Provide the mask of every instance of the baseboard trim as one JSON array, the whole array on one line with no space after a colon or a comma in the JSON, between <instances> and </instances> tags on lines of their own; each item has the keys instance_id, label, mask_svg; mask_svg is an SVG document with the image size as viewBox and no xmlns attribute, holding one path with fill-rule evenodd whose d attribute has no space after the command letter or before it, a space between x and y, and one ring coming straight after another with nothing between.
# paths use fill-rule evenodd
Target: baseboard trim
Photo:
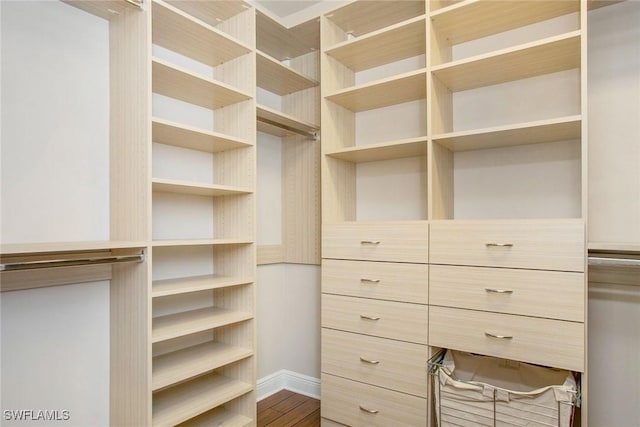
<instances>
[{"instance_id":1,"label":"baseboard trim","mask_svg":"<svg viewBox=\"0 0 640 427\"><path fill-rule=\"evenodd\" d=\"M320 398L320 379L284 369L257 380L257 400L259 401L275 393L284 389L300 394L318 399Z\"/></svg>"}]
</instances>

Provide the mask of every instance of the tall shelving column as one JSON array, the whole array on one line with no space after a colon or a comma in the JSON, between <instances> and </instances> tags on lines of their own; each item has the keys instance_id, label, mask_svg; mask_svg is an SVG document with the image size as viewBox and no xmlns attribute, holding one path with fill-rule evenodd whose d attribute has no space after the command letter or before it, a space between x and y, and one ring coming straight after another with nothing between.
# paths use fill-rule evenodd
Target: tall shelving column
<instances>
[{"instance_id":1,"label":"tall shelving column","mask_svg":"<svg viewBox=\"0 0 640 427\"><path fill-rule=\"evenodd\" d=\"M152 349L152 425L210 425L224 422L240 426L255 425L255 167L255 10L244 2L158 1L152 3L152 43L153 119L151 124L153 147L152 177L153 215L152 329L149 344Z\"/></svg>"},{"instance_id":2,"label":"tall shelving column","mask_svg":"<svg viewBox=\"0 0 640 427\"><path fill-rule=\"evenodd\" d=\"M570 370L582 378L584 413L586 390L586 264L585 260L586 152L586 1L548 2L471 1L452 3L430 3L429 65L429 217L430 221L429 345Z\"/></svg>"},{"instance_id":3,"label":"tall shelving column","mask_svg":"<svg viewBox=\"0 0 640 427\"><path fill-rule=\"evenodd\" d=\"M322 132L322 211L323 225L322 248L322 354L321 359L322 393L321 406L323 426L337 425L410 426L426 425L428 405L428 375L425 368L427 358L428 242L426 175L427 126L426 121L426 21L424 1L358 1L321 16Z\"/></svg>"},{"instance_id":4,"label":"tall shelving column","mask_svg":"<svg viewBox=\"0 0 640 427\"><path fill-rule=\"evenodd\" d=\"M320 93L319 72L319 21L315 19L287 28L259 11L256 24L257 38L257 85L259 89L257 112L257 131L280 138L282 154L282 234L280 244L262 245L258 247L258 264L282 262L304 264L320 264L320 116L319 97Z\"/></svg>"}]
</instances>

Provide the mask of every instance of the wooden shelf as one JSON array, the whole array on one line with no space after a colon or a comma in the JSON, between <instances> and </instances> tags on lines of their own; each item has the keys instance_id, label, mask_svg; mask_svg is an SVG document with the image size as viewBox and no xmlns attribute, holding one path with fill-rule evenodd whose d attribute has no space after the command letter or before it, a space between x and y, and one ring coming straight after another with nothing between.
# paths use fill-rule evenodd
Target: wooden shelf
<instances>
[{"instance_id":1,"label":"wooden shelf","mask_svg":"<svg viewBox=\"0 0 640 427\"><path fill-rule=\"evenodd\" d=\"M217 342L208 342L170 353L157 356L153 358L152 390L155 391L211 371L218 368L251 356L254 352L250 349Z\"/></svg>"},{"instance_id":2,"label":"wooden shelf","mask_svg":"<svg viewBox=\"0 0 640 427\"><path fill-rule=\"evenodd\" d=\"M463 151L502 147L578 139L581 137L581 116L577 115L556 119L544 120L532 122L474 130L448 133L433 136L433 141L453 151Z\"/></svg>"},{"instance_id":3,"label":"wooden shelf","mask_svg":"<svg viewBox=\"0 0 640 427\"><path fill-rule=\"evenodd\" d=\"M154 58L152 62L153 92L213 110L233 104L251 99L251 96L221 82L199 76L183 68L178 67L160 59Z\"/></svg>"},{"instance_id":4,"label":"wooden shelf","mask_svg":"<svg viewBox=\"0 0 640 427\"><path fill-rule=\"evenodd\" d=\"M248 141L223 134L193 127L157 118L152 118L152 136L153 142L179 147L212 153L253 146Z\"/></svg>"},{"instance_id":5,"label":"wooden shelf","mask_svg":"<svg viewBox=\"0 0 640 427\"><path fill-rule=\"evenodd\" d=\"M349 68L356 72L411 57L425 54L425 16L424 15L372 32L361 37L340 43L326 50L326 53L339 61ZM393 5L398 5L398 2L392 2Z\"/></svg>"},{"instance_id":6,"label":"wooden shelf","mask_svg":"<svg viewBox=\"0 0 640 427\"><path fill-rule=\"evenodd\" d=\"M274 135L275 136L284 137L298 134L298 132L303 133L310 135L315 134L319 128L317 125L299 120L291 116L267 107L258 105L256 109L258 122L258 131ZM296 130L299 132L292 131Z\"/></svg>"},{"instance_id":7,"label":"wooden shelf","mask_svg":"<svg viewBox=\"0 0 640 427\"><path fill-rule=\"evenodd\" d=\"M169 4L185 12L189 15L205 23L214 27L223 22L245 11L251 7L243 1L201 1L169 0L164 0L165 4Z\"/></svg>"},{"instance_id":8,"label":"wooden shelf","mask_svg":"<svg viewBox=\"0 0 640 427\"><path fill-rule=\"evenodd\" d=\"M173 426L219 406L253 390L253 386L251 384L227 378L219 375L214 374L199 378L154 394L153 399L153 426L159 427L164 426Z\"/></svg>"},{"instance_id":9,"label":"wooden shelf","mask_svg":"<svg viewBox=\"0 0 640 427\"><path fill-rule=\"evenodd\" d=\"M417 100L426 98L426 68L410 72L335 92L325 98L340 105L354 112L359 112Z\"/></svg>"},{"instance_id":10,"label":"wooden shelf","mask_svg":"<svg viewBox=\"0 0 640 427\"><path fill-rule=\"evenodd\" d=\"M579 11L580 7L580 2L576 0L560 1L520 1L506 2L494 1L466 0L435 11L430 14L434 30L443 39L447 39L453 45L499 33L556 17Z\"/></svg>"},{"instance_id":11,"label":"wooden shelf","mask_svg":"<svg viewBox=\"0 0 640 427\"><path fill-rule=\"evenodd\" d=\"M339 159L355 163L389 160L411 157L423 156L427 153L426 137L422 137L389 142L351 147L340 150L327 153L328 156Z\"/></svg>"},{"instance_id":12,"label":"wooden shelf","mask_svg":"<svg viewBox=\"0 0 640 427\"><path fill-rule=\"evenodd\" d=\"M253 240L243 239L183 239L177 240L172 239L168 240L155 240L151 243L153 247L169 247L192 246L207 246L230 245L241 245L252 244Z\"/></svg>"},{"instance_id":13,"label":"wooden shelf","mask_svg":"<svg viewBox=\"0 0 640 427\"><path fill-rule=\"evenodd\" d=\"M220 407L207 412L207 413L200 415L181 424L180 427L208 427L213 426L236 427L250 427L255 425L254 420L251 418L225 410L224 408Z\"/></svg>"},{"instance_id":14,"label":"wooden shelf","mask_svg":"<svg viewBox=\"0 0 640 427\"><path fill-rule=\"evenodd\" d=\"M258 51L263 52L281 61L287 59L295 58L318 49L320 45L320 29L319 20L315 18L290 28L285 27L259 11L256 15L256 47Z\"/></svg>"},{"instance_id":15,"label":"wooden shelf","mask_svg":"<svg viewBox=\"0 0 640 427\"><path fill-rule=\"evenodd\" d=\"M432 73L450 89L455 92L551 73L580 67L580 30L569 33L498 51L432 67Z\"/></svg>"},{"instance_id":16,"label":"wooden shelf","mask_svg":"<svg viewBox=\"0 0 640 427\"><path fill-rule=\"evenodd\" d=\"M282 96L320 85L317 81L305 76L292 68L261 52L257 52L257 86L271 92Z\"/></svg>"},{"instance_id":17,"label":"wooden shelf","mask_svg":"<svg viewBox=\"0 0 640 427\"><path fill-rule=\"evenodd\" d=\"M130 11L141 11L143 10L126 1L120 0L104 0L98 1L76 0L62 0L63 2L92 14L100 17L104 19L109 20L121 14L127 13Z\"/></svg>"},{"instance_id":18,"label":"wooden shelf","mask_svg":"<svg viewBox=\"0 0 640 427\"><path fill-rule=\"evenodd\" d=\"M78 242L54 242L26 243L4 244L0 245L0 255L31 255L43 253L56 253L85 252L106 251L114 249L141 249L146 247L148 243L141 241L82 241Z\"/></svg>"},{"instance_id":19,"label":"wooden shelf","mask_svg":"<svg viewBox=\"0 0 640 427\"><path fill-rule=\"evenodd\" d=\"M211 66L215 66L251 52L252 49L217 29L164 2L157 0L152 1L153 43Z\"/></svg>"},{"instance_id":20,"label":"wooden shelf","mask_svg":"<svg viewBox=\"0 0 640 427\"><path fill-rule=\"evenodd\" d=\"M252 283L256 280L253 278L243 278L214 275L203 275L173 279L158 280L153 281L151 294L152 298L162 297L206 290L210 290L231 287Z\"/></svg>"},{"instance_id":21,"label":"wooden shelf","mask_svg":"<svg viewBox=\"0 0 640 427\"><path fill-rule=\"evenodd\" d=\"M425 14L425 3L422 1L403 1L399 2L383 1L362 1L349 4L326 15L329 19L346 32L358 36L383 28L388 27L397 23Z\"/></svg>"},{"instance_id":22,"label":"wooden shelf","mask_svg":"<svg viewBox=\"0 0 640 427\"><path fill-rule=\"evenodd\" d=\"M153 319L152 336L152 344L170 339L224 326L251 319L253 317L252 313L247 312L243 312L213 307L209 307L200 309L163 316L157 317Z\"/></svg>"},{"instance_id":23,"label":"wooden shelf","mask_svg":"<svg viewBox=\"0 0 640 427\"><path fill-rule=\"evenodd\" d=\"M183 194L212 197L247 194L252 193L251 189L233 186L206 184L184 181L156 178L152 178L152 187L154 192L159 192Z\"/></svg>"}]
</instances>

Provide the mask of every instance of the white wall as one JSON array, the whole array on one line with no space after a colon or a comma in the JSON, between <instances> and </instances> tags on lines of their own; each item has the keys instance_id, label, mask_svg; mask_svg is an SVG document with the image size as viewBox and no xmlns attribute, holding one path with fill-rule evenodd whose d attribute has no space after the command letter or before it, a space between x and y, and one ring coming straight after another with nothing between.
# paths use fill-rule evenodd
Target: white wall
<instances>
[{"instance_id":1,"label":"white wall","mask_svg":"<svg viewBox=\"0 0 640 427\"><path fill-rule=\"evenodd\" d=\"M108 25L106 21L59 2L25 2L3 1L1 5L2 58L1 237L3 243L15 243L45 241L104 240L109 237L109 173L108 154L109 124ZM65 426L109 426L109 282L100 282L1 294L1 388L2 410L68 410L70 417ZM19 425L43 425L42 420Z\"/></svg>"}]
</instances>

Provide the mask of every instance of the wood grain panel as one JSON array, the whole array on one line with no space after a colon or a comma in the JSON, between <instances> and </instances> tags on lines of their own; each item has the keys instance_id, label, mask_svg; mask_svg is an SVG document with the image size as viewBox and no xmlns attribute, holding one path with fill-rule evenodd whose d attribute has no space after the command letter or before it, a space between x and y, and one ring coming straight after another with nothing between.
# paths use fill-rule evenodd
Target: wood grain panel
<instances>
[{"instance_id":1,"label":"wood grain panel","mask_svg":"<svg viewBox=\"0 0 640 427\"><path fill-rule=\"evenodd\" d=\"M425 368L427 359L427 345L422 345L350 333L323 328L321 336L323 349L321 368L322 372L410 394L421 397L427 397L428 372Z\"/></svg>"},{"instance_id":2,"label":"wood grain panel","mask_svg":"<svg viewBox=\"0 0 640 427\"><path fill-rule=\"evenodd\" d=\"M346 379L331 375L321 374L322 387L321 408L322 417L332 421L329 425L336 425L333 422L351 426L392 427L413 427L423 425L426 420L428 403L426 399ZM378 411L373 413L365 410Z\"/></svg>"},{"instance_id":3,"label":"wood grain panel","mask_svg":"<svg viewBox=\"0 0 640 427\"><path fill-rule=\"evenodd\" d=\"M355 146L325 153L331 157L355 163L389 160L410 157L426 156L427 152L427 147L426 138L419 137L380 143Z\"/></svg>"},{"instance_id":4,"label":"wood grain panel","mask_svg":"<svg viewBox=\"0 0 640 427\"><path fill-rule=\"evenodd\" d=\"M428 307L424 305L412 304L323 294L322 299L322 316L321 323L322 327L386 338L427 345L428 325Z\"/></svg>"},{"instance_id":5,"label":"wood grain panel","mask_svg":"<svg viewBox=\"0 0 640 427\"><path fill-rule=\"evenodd\" d=\"M428 278L429 266L425 264L374 262L323 259L322 272L322 292L340 295L423 304L428 304Z\"/></svg>"},{"instance_id":6,"label":"wood grain panel","mask_svg":"<svg viewBox=\"0 0 640 427\"><path fill-rule=\"evenodd\" d=\"M268 91L282 96L319 85L318 82L298 72L292 68L261 52L257 52L257 85L262 88Z\"/></svg>"},{"instance_id":7,"label":"wood grain panel","mask_svg":"<svg viewBox=\"0 0 640 427\"><path fill-rule=\"evenodd\" d=\"M532 316L579 322L585 322L585 282L583 273L524 270L516 269L469 267L431 265L430 269L429 286L429 305L463 308L485 311Z\"/></svg>"},{"instance_id":8,"label":"wood grain panel","mask_svg":"<svg viewBox=\"0 0 640 427\"><path fill-rule=\"evenodd\" d=\"M514 220L512 221L461 221L449 222L439 221L431 223L430 242L431 247L430 260L431 264L446 264L551 270L585 272L585 229L583 220Z\"/></svg>"},{"instance_id":9,"label":"wood grain panel","mask_svg":"<svg viewBox=\"0 0 640 427\"><path fill-rule=\"evenodd\" d=\"M428 251L429 229L426 221L386 221L384 222L356 222L329 224L324 224L323 231L323 258L403 262L428 263Z\"/></svg>"},{"instance_id":10,"label":"wood grain panel","mask_svg":"<svg viewBox=\"0 0 640 427\"><path fill-rule=\"evenodd\" d=\"M354 2L341 8L328 13L326 16L336 25L346 32L351 33L355 36L359 36L424 14L425 12L425 3L422 1L405 1L399 2L377 1L362 1L360 2Z\"/></svg>"},{"instance_id":11,"label":"wood grain panel","mask_svg":"<svg viewBox=\"0 0 640 427\"><path fill-rule=\"evenodd\" d=\"M497 357L562 368L583 372L585 365L585 323L572 322L476 311L432 306L429 311L429 344L435 346ZM512 338L497 338L486 335L489 334Z\"/></svg>"},{"instance_id":12,"label":"wood grain panel","mask_svg":"<svg viewBox=\"0 0 640 427\"><path fill-rule=\"evenodd\" d=\"M431 71L451 90L456 92L547 74L580 67L580 47L581 31L576 31L502 50L432 67Z\"/></svg>"},{"instance_id":13,"label":"wood grain panel","mask_svg":"<svg viewBox=\"0 0 640 427\"><path fill-rule=\"evenodd\" d=\"M248 141L228 135L173 122L158 118L152 119L152 128L153 142L179 147L212 153L251 146Z\"/></svg>"},{"instance_id":14,"label":"wood grain panel","mask_svg":"<svg viewBox=\"0 0 640 427\"><path fill-rule=\"evenodd\" d=\"M259 245L257 248L257 265L275 264L284 262L284 250L283 245Z\"/></svg>"},{"instance_id":15,"label":"wood grain panel","mask_svg":"<svg viewBox=\"0 0 640 427\"><path fill-rule=\"evenodd\" d=\"M327 99L355 112L359 112L422 99L426 98L426 69L422 69L410 72L350 88L326 96Z\"/></svg>"}]
</instances>

